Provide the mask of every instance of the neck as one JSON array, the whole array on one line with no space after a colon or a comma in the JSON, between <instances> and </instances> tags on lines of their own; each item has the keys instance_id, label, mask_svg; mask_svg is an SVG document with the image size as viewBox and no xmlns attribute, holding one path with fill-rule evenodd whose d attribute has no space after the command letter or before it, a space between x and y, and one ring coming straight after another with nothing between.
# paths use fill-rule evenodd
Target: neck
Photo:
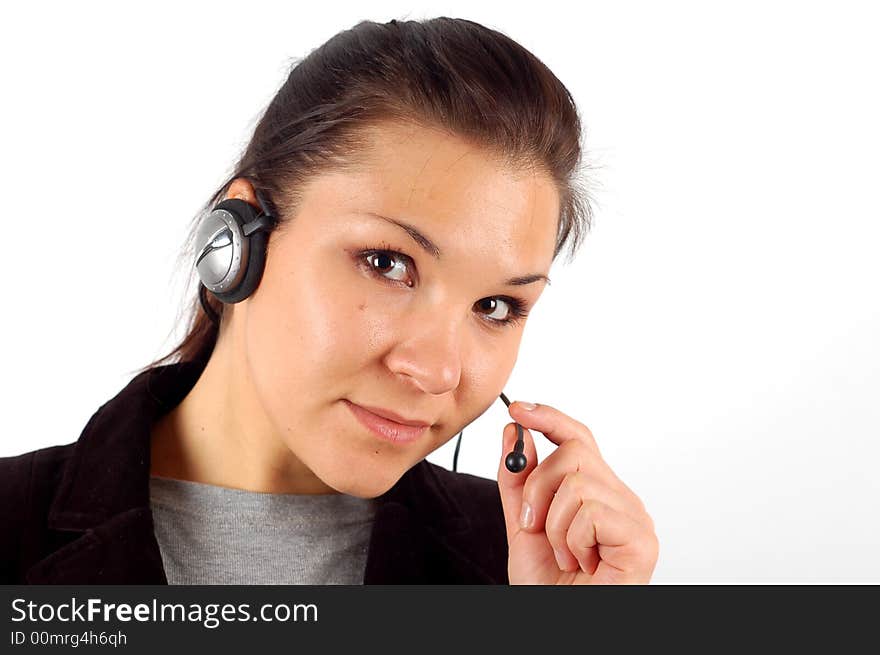
<instances>
[{"instance_id":1,"label":"neck","mask_svg":"<svg viewBox=\"0 0 880 655\"><path fill-rule=\"evenodd\" d=\"M151 475L198 482L231 488L268 493L319 494L339 493L317 477L289 448L265 412L256 394L241 342L233 331L222 332L207 365L193 388L178 406L160 418L153 426L151 445Z\"/></svg>"}]
</instances>

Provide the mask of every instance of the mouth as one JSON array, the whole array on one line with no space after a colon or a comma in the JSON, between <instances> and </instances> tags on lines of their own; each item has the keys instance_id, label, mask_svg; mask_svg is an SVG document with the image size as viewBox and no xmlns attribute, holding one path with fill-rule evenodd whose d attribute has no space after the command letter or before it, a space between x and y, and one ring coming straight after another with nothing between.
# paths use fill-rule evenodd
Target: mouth
<instances>
[{"instance_id":1,"label":"mouth","mask_svg":"<svg viewBox=\"0 0 880 655\"><path fill-rule=\"evenodd\" d=\"M344 402L357 420L379 438L394 443L408 443L414 441L427 431L431 426L424 423L419 423L415 425L409 425L392 420L374 413L344 398Z\"/></svg>"}]
</instances>

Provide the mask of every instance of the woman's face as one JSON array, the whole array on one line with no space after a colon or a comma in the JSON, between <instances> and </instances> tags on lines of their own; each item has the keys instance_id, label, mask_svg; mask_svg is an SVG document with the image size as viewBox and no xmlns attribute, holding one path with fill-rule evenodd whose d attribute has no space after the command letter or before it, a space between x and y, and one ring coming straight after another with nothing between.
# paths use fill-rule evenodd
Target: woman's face
<instances>
[{"instance_id":1,"label":"woman's face","mask_svg":"<svg viewBox=\"0 0 880 655\"><path fill-rule=\"evenodd\" d=\"M412 466L453 437L497 400L516 360L525 322L515 315L515 298L526 312L536 303L546 283L542 279L519 285L508 283L511 278L547 274L552 263L559 208L558 194L552 179L542 172L513 172L484 151L437 130L390 122L369 131L374 137L369 164L359 172L329 173L314 177L305 186L297 213L283 229L272 234L261 284L251 297L234 307L235 328L256 397L270 422L295 456L322 481L339 492L371 498L384 493ZM358 421L347 402L390 410L401 416L432 424L414 442L394 443L379 438ZM409 224L420 236L378 216Z\"/></svg>"}]
</instances>

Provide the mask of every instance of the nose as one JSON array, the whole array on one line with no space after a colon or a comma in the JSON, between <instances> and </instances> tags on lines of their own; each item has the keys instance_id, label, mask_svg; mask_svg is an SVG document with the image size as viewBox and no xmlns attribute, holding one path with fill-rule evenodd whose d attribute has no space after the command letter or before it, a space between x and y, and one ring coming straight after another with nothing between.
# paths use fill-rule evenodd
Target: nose
<instances>
[{"instance_id":1,"label":"nose","mask_svg":"<svg viewBox=\"0 0 880 655\"><path fill-rule=\"evenodd\" d=\"M462 350L461 345L462 327L460 318L438 318L435 312L428 316L422 316L406 323L402 333L398 333L400 339L385 358L386 366L395 374L408 377L423 392L435 395L440 395L455 389L459 385L462 367L461 362Z\"/></svg>"}]
</instances>

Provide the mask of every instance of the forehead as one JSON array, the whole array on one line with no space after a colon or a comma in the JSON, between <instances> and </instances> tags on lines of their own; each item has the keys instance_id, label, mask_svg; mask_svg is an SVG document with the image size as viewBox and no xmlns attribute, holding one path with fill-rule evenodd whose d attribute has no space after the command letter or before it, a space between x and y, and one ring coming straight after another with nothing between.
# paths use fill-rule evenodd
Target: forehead
<instances>
[{"instance_id":1,"label":"forehead","mask_svg":"<svg viewBox=\"0 0 880 655\"><path fill-rule=\"evenodd\" d=\"M419 125L393 122L366 129L369 145L361 155L359 165L342 173L320 176L307 194L315 201L329 202L345 213L369 212L382 214L415 225L439 245L445 256L474 255L476 250L485 250L496 259L515 259L518 268L546 272L550 265L555 244L559 207L558 191L551 177L542 171L533 169L516 170L486 149L439 130Z\"/></svg>"}]
</instances>

